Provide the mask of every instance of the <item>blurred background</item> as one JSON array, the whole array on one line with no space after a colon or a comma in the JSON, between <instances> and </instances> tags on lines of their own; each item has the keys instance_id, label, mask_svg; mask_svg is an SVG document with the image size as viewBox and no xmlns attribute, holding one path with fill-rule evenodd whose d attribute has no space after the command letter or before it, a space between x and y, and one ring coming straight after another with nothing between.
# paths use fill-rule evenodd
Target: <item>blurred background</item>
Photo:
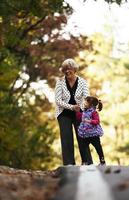
<instances>
[{"instance_id":1,"label":"blurred background","mask_svg":"<svg viewBox=\"0 0 129 200\"><path fill-rule=\"evenodd\" d=\"M80 67L78 73L88 81L91 95L96 95L102 100L104 107L100 113L101 121L105 134L102 139L107 164L112 165L128 165L129 161L129 29L128 25L129 17L129 5L128 1L116 0L64 0L18 0L1 0L0 3L0 165L6 165L11 167L29 169L52 169L62 164L58 124L55 118L54 89L57 78L62 75L59 71L62 62L68 58L74 58ZM77 145L75 138L75 149L77 164L81 164ZM96 152L91 148L96 165L98 161Z\"/></svg>"}]
</instances>

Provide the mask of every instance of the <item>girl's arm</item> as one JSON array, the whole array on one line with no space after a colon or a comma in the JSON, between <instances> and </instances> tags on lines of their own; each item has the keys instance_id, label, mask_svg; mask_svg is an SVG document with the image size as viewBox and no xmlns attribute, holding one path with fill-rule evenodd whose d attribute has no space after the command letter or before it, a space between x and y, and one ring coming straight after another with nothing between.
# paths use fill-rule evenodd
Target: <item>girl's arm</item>
<instances>
[{"instance_id":1,"label":"girl's arm","mask_svg":"<svg viewBox=\"0 0 129 200\"><path fill-rule=\"evenodd\" d=\"M96 125L100 123L100 120L99 115L97 111L94 111L92 114L92 118L90 122L92 124Z\"/></svg>"},{"instance_id":2,"label":"girl's arm","mask_svg":"<svg viewBox=\"0 0 129 200\"><path fill-rule=\"evenodd\" d=\"M77 121L81 122L82 120L82 112L80 111L78 112L76 112L76 117Z\"/></svg>"}]
</instances>

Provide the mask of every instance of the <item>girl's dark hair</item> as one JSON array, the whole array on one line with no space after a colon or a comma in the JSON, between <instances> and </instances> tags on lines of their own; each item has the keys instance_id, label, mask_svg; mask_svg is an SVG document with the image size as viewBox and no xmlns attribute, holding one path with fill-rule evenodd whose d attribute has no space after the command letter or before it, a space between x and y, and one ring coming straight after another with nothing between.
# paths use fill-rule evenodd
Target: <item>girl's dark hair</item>
<instances>
[{"instance_id":1,"label":"girl's dark hair","mask_svg":"<svg viewBox=\"0 0 129 200\"><path fill-rule=\"evenodd\" d=\"M97 97L89 96L88 96L84 99L91 105L89 106L94 106L96 108L100 111L102 110L103 106L102 102L101 101L100 99L99 101Z\"/></svg>"}]
</instances>

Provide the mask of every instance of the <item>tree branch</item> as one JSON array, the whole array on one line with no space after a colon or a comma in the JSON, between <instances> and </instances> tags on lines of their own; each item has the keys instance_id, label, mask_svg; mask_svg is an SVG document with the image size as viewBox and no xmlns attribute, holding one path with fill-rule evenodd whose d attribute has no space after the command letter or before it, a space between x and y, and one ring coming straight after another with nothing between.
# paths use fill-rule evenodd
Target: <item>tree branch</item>
<instances>
[{"instance_id":1,"label":"tree branch","mask_svg":"<svg viewBox=\"0 0 129 200\"><path fill-rule=\"evenodd\" d=\"M39 24L44 20L45 16L43 16L43 17L34 24L33 24L29 27L23 31L22 36L21 34L20 39L23 39L30 30L32 30Z\"/></svg>"}]
</instances>

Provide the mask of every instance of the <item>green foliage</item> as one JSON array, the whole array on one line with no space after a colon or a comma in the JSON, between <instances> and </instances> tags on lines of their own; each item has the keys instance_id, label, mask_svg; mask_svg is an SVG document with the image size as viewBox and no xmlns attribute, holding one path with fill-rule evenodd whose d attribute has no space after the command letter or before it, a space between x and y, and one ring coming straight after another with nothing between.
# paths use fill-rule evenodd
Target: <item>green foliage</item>
<instances>
[{"instance_id":1,"label":"green foliage","mask_svg":"<svg viewBox=\"0 0 129 200\"><path fill-rule=\"evenodd\" d=\"M47 13L62 12L63 6L63 0L57 0L53 2L54 1L48 0L24 0L20 1L14 0L1 0L0 7L0 15L4 17L5 20L9 18L11 16L13 16L20 12L24 12L26 14L31 13L35 16L42 17L44 14L47 15L49 14Z\"/></svg>"},{"instance_id":2,"label":"green foliage","mask_svg":"<svg viewBox=\"0 0 129 200\"><path fill-rule=\"evenodd\" d=\"M7 98L3 98L0 107L1 112L0 113L0 125L1 129L0 136L0 164L5 165L7 165L11 167L31 169L45 169L50 167L51 166L53 154L52 145L53 142L55 137L54 134L46 121L43 125L41 121L37 121L37 117L40 113L33 108L33 113L31 108L25 112L25 108L17 106L12 104L13 103L11 98L5 97Z\"/></svg>"}]
</instances>

